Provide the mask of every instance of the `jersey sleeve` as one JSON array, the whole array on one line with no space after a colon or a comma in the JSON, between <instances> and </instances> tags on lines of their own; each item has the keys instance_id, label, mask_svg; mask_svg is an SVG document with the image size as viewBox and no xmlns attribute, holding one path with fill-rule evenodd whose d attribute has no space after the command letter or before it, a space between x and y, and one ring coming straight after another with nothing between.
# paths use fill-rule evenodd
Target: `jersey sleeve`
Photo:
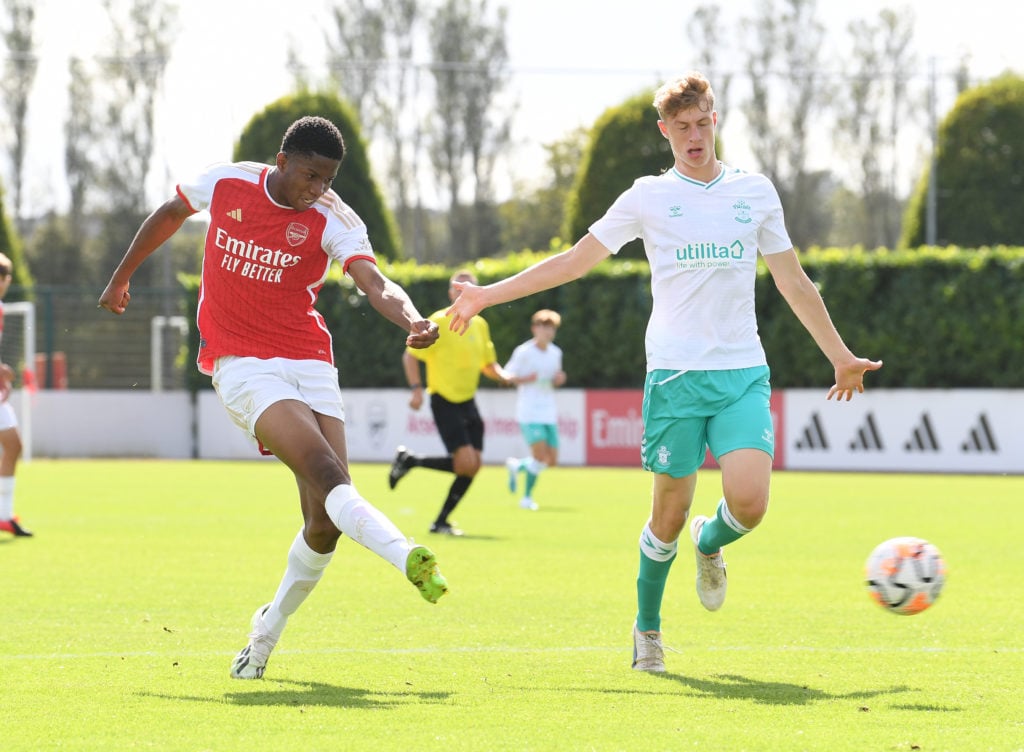
<instances>
[{"instance_id":1,"label":"jersey sleeve","mask_svg":"<svg viewBox=\"0 0 1024 752\"><path fill-rule=\"evenodd\" d=\"M521 344L515 348L508 362L504 367L504 370L506 370L517 376L523 375L520 373L522 366L521 362L523 354L524 346Z\"/></svg>"},{"instance_id":2,"label":"jersey sleeve","mask_svg":"<svg viewBox=\"0 0 1024 752\"><path fill-rule=\"evenodd\" d=\"M627 243L641 236L642 232L641 209L641 188L638 180L632 186L620 195L602 217L589 227L589 231L606 247L615 254Z\"/></svg>"},{"instance_id":3,"label":"jersey sleeve","mask_svg":"<svg viewBox=\"0 0 1024 752\"><path fill-rule=\"evenodd\" d=\"M222 179L251 173L253 182L258 182L260 173L266 166L253 163L216 163L190 181L179 183L176 189L177 193L189 206L195 212L203 211L209 209L216 184Z\"/></svg>"},{"instance_id":4,"label":"jersey sleeve","mask_svg":"<svg viewBox=\"0 0 1024 752\"><path fill-rule=\"evenodd\" d=\"M418 349L407 346L405 352L420 362L426 362L430 348L422 348Z\"/></svg>"},{"instance_id":5,"label":"jersey sleeve","mask_svg":"<svg viewBox=\"0 0 1024 752\"><path fill-rule=\"evenodd\" d=\"M783 208L777 192L771 182L766 179L766 194L771 198L771 208L758 229L758 248L763 256L786 251L791 249L793 245L785 225Z\"/></svg>"},{"instance_id":6,"label":"jersey sleeve","mask_svg":"<svg viewBox=\"0 0 1024 752\"><path fill-rule=\"evenodd\" d=\"M323 247L330 257L338 261L346 272L350 264L357 259L362 259L377 263L365 222L331 190L322 199L318 205L325 213L327 221L323 237Z\"/></svg>"}]
</instances>

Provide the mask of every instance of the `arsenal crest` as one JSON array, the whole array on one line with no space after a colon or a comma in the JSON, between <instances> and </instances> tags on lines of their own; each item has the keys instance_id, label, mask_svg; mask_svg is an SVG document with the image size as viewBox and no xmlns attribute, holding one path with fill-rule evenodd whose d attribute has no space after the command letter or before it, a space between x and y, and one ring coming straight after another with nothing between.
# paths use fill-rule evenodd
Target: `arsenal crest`
<instances>
[{"instance_id":1,"label":"arsenal crest","mask_svg":"<svg viewBox=\"0 0 1024 752\"><path fill-rule=\"evenodd\" d=\"M286 229L286 239L290 246L295 247L300 245L307 240L309 233L309 228L297 222L291 222Z\"/></svg>"}]
</instances>

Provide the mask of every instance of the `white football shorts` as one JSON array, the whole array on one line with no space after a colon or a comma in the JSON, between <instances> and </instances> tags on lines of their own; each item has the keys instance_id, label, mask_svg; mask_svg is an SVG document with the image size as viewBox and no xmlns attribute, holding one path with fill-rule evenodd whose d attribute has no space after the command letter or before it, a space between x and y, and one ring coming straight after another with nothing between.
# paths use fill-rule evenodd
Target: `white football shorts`
<instances>
[{"instance_id":1,"label":"white football shorts","mask_svg":"<svg viewBox=\"0 0 1024 752\"><path fill-rule=\"evenodd\" d=\"M0 430L6 430L19 427L16 414L13 408L8 402L0 403Z\"/></svg>"},{"instance_id":2,"label":"white football shorts","mask_svg":"<svg viewBox=\"0 0 1024 752\"><path fill-rule=\"evenodd\" d=\"M282 358L261 359L252 357L224 356L217 359L214 365L212 383L233 422L253 437L257 419L270 405L282 400L295 400L306 403L313 411L345 421L344 406L338 380L338 370L329 363L317 360L297 360Z\"/></svg>"}]
</instances>

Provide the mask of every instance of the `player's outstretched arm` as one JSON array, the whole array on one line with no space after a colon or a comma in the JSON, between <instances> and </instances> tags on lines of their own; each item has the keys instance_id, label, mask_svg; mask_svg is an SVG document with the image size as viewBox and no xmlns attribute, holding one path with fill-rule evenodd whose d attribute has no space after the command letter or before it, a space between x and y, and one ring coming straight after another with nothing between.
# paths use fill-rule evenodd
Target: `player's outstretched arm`
<instances>
[{"instance_id":1,"label":"player's outstretched arm","mask_svg":"<svg viewBox=\"0 0 1024 752\"><path fill-rule=\"evenodd\" d=\"M123 314L131 298L128 290L131 277L140 265L181 227L185 220L194 212L180 196L175 196L156 209L143 222L125 254L100 297L98 306L117 314Z\"/></svg>"},{"instance_id":2,"label":"player's outstretched arm","mask_svg":"<svg viewBox=\"0 0 1024 752\"><path fill-rule=\"evenodd\" d=\"M797 317L835 368L835 382L827 394L827 399L850 400L854 392L863 393L863 377L866 372L877 370L882 367L882 361L874 361L854 355L842 340L831 319L820 293L801 266L794 250L764 256L766 264L779 290Z\"/></svg>"},{"instance_id":3,"label":"player's outstretched arm","mask_svg":"<svg viewBox=\"0 0 1024 752\"><path fill-rule=\"evenodd\" d=\"M486 307L522 298L534 293L549 289L579 278L610 254L610 250L589 233L570 249L540 261L515 275L483 287L464 282L452 282L460 291L460 295L446 313L451 317L450 329L461 334L465 333L471 319Z\"/></svg>"},{"instance_id":4,"label":"player's outstretched arm","mask_svg":"<svg viewBox=\"0 0 1024 752\"><path fill-rule=\"evenodd\" d=\"M439 334L437 324L428 320L420 314L404 289L399 285L382 274L374 262L358 258L349 265L348 272L360 290L364 292L373 308L388 320L400 327L408 333L406 341L407 346L419 349L431 346L437 340Z\"/></svg>"}]
</instances>

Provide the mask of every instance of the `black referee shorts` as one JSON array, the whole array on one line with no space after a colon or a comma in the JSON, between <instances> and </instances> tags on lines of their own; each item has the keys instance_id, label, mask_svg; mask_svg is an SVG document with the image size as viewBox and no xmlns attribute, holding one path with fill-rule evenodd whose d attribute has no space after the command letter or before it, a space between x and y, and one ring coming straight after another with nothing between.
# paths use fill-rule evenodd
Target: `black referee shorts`
<instances>
[{"instance_id":1,"label":"black referee shorts","mask_svg":"<svg viewBox=\"0 0 1024 752\"><path fill-rule=\"evenodd\" d=\"M469 444L478 450L483 450L484 424L479 412L475 399L457 403L450 402L436 393L431 393L430 398L431 411L441 438L449 454L453 454L459 448Z\"/></svg>"}]
</instances>

